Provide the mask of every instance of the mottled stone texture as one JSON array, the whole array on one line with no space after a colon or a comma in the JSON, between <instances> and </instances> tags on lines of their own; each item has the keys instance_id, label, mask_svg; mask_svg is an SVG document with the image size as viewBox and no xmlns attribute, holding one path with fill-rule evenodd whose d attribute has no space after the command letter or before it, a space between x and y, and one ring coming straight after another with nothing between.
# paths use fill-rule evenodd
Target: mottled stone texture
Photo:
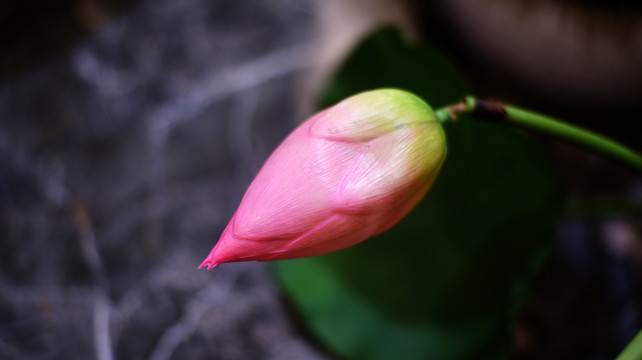
<instances>
[{"instance_id":1,"label":"mottled stone texture","mask_svg":"<svg viewBox=\"0 0 642 360\"><path fill-rule=\"evenodd\" d=\"M264 263L230 264L209 272L196 269L216 241L259 165L298 120L294 117L297 75L309 64L306 55L311 20L309 3L297 0L159 0L141 0L109 17L100 29L9 73L0 77L0 359L313 359L322 357L296 332ZM25 30L37 28L39 23L26 23ZM25 57L15 51L7 56Z\"/></svg>"}]
</instances>

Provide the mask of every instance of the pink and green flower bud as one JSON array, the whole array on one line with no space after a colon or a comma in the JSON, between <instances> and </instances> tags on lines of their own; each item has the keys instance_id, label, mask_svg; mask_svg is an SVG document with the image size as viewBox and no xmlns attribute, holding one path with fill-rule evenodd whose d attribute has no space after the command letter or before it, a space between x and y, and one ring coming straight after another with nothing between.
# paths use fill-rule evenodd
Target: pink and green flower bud
<instances>
[{"instance_id":1,"label":"pink and green flower bud","mask_svg":"<svg viewBox=\"0 0 642 360\"><path fill-rule=\"evenodd\" d=\"M446 152L445 135L430 106L411 93L395 89L380 89L355 95L309 118L290 134L270 156L250 186L218 242L201 266L209 269L220 263L253 260L265 261L321 255L354 245L388 229L401 220L424 196L436 178Z\"/></svg>"}]
</instances>

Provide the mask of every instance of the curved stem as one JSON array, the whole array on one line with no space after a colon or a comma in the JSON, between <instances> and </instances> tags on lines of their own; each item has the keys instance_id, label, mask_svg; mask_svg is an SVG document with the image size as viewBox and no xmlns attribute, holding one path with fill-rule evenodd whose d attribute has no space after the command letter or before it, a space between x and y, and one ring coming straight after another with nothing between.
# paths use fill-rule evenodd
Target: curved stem
<instances>
[{"instance_id":1,"label":"curved stem","mask_svg":"<svg viewBox=\"0 0 642 360\"><path fill-rule=\"evenodd\" d=\"M455 121L458 116L465 115L471 115L475 118L495 122L501 122L546 134L562 140L567 141L620 162L642 172L642 156L625 146L613 140L590 131L561 121L556 119L513 106L494 101L489 101L478 99L472 96L467 96L464 101L437 110L436 114L439 122Z\"/></svg>"}]
</instances>

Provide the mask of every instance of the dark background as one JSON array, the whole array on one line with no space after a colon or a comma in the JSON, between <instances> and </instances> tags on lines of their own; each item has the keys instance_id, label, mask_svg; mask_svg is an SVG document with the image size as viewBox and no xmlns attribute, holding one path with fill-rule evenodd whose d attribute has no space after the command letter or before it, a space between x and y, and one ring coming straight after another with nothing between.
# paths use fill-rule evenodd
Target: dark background
<instances>
[{"instance_id":1,"label":"dark background","mask_svg":"<svg viewBox=\"0 0 642 360\"><path fill-rule=\"evenodd\" d=\"M208 272L196 269L214 244L259 165L294 124L295 76L306 66L304 49L311 33L309 4L301 1L188 1L11 1L0 4L0 359L202 359L295 359L320 357L293 329L265 264L251 263L227 266Z\"/></svg>"}]
</instances>

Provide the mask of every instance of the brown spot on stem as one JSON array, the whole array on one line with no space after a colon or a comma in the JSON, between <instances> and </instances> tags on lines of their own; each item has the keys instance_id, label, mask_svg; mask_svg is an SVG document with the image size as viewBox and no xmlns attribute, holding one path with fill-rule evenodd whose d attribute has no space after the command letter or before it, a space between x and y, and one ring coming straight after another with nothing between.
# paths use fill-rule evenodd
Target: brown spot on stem
<instances>
[{"instance_id":1,"label":"brown spot on stem","mask_svg":"<svg viewBox=\"0 0 642 360\"><path fill-rule=\"evenodd\" d=\"M481 119L489 121L503 121L507 117L507 113L504 107L502 102L498 101L492 100L475 99L475 105L473 110L472 115Z\"/></svg>"}]
</instances>

